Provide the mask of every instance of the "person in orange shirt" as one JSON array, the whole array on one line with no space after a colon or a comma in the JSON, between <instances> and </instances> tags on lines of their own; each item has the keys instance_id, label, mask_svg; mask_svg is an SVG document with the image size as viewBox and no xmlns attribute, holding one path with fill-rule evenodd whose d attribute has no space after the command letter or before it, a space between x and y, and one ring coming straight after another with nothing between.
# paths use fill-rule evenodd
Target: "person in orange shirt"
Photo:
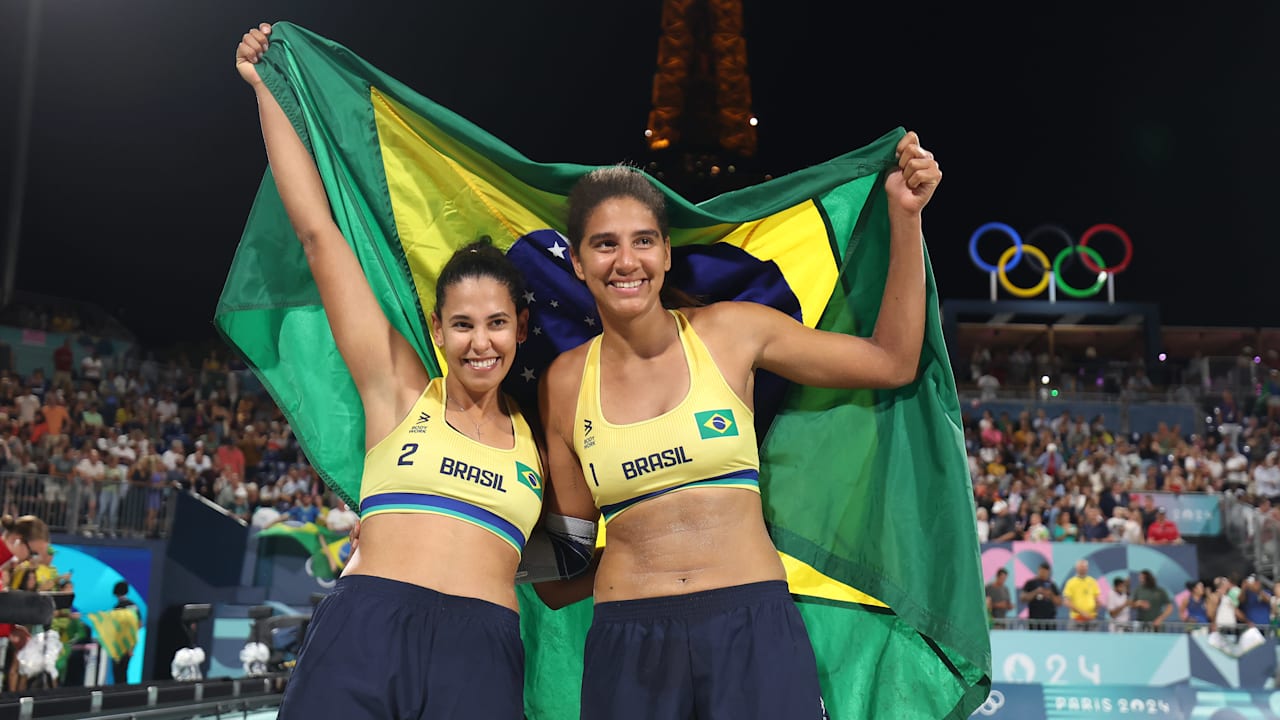
<instances>
[{"instance_id":1,"label":"person in orange shirt","mask_svg":"<svg viewBox=\"0 0 1280 720\"><path fill-rule=\"evenodd\" d=\"M1066 582L1063 588L1063 598L1070 611L1070 620L1069 629L1084 631L1093 629L1098 615L1098 600L1100 596L1100 589L1096 580L1088 575L1088 561L1083 559L1076 562L1076 574Z\"/></svg>"},{"instance_id":2,"label":"person in orange shirt","mask_svg":"<svg viewBox=\"0 0 1280 720\"><path fill-rule=\"evenodd\" d=\"M70 416L66 406L59 392L50 392L45 405L41 408L48 426L48 434L45 439L47 443L54 444L64 436Z\"/></svg>"}]
</instances>

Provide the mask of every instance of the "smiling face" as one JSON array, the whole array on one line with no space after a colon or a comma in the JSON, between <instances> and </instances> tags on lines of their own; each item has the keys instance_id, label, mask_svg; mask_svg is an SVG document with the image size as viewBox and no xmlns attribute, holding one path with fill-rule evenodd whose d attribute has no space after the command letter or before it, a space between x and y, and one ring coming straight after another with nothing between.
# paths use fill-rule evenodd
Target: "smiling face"
<instances>
[{"instance_id":1,"label":"smiling face","mask_svg":"<svg viewBox=\"0 0 1280 720\"><path fill-rule=\"evenodd\" d=\"M638 200L627 196L617 196L605 200L595 207L587 218L581 243L572 258L576 275L585 282L602 313L625 317L638 315L645 310L661 306L660 293L667 272L671 267L670 240L663 236L657 219L651 210Z\"/></svg>"},{"instance_id":2,"label":"smiling face","mask_svg":"<svg viewBox=\"0 0 1280 720\"><path fill-rule=\"evenodd\" d=\"M449 377L460 382L468 392L479 394L497 389L513 363L518 343L525 339L528 311L517 312L515 302L507 286L490 276L461 278L446 289L444 303L431 318L433 340L442 350L450 371Z\"/></svg>"}]
</instances>

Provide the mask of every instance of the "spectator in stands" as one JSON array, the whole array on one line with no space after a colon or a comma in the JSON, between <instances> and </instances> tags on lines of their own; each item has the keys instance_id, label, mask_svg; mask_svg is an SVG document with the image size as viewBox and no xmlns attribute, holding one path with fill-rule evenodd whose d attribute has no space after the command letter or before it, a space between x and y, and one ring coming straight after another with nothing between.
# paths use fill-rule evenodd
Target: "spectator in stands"
<instances>
[{"instance_id":1,"label":"spectator in stands","mask_svg":"<svg viewBox=\"0 0 1280 720\"><path fill-rule=\"evenodd\" d=\"M25 387L23 393L14 398L13 402L17 412L17 419L20 426L27 425L25 426L33 425L36 421L36 415L40 408L42 403L41 399L32 392L29 387Z\"/></svg>"},{"instance_id":2,"label":"spectator in stands","mask_svg":"<svg viewBox=\"0 0 1280 720\"><path fill-rule=\"evenodd\" d=\"M1210 632L1218 632L1227 635L1233 635L1237 633L1239 623L1243 618L1239 611L1237 601L1238 593L1229 578L1219 577L1214 580L1214 591L1210 594L1207 604L1207 610L1211 619Z\"/></svg>"},{"instance_id":3,"label":"spectator in stands","mask_svg":"<svg viewBox=\"0 0 1280 720\"><path fill-rule=\"evenodd\" d=\"M1158 585L1154 576L1150 570L1143 569L1139 574L1140 580L1139 586L1133 593L1133 606L1137 611L1137 620L1143 624L1142 628L1148 630L1158 630L1173 610L1173 606L1166 591Z\"/></svg>"},{"instance_id":4,"label":"spectator in stands","mask_svg":"<svg viewBox=\"0 0 1280 720\"><path fill-rule=\"evenodd\" d=\"M166 470L170 470L184 466L186 457L184 445L181 440L174 440L169 443L169 449L164 452L161 456L161 460Z\"/></svg>"},{"instance_id":5,"label":"spectator in stands","mask_svg":"<svg viewBox=\"0 0 1280 720\"><path fill-rule=\"evenodd\" d=\"M1156 521L1159 509L1155 504L1155 499L1153 495L1148 494L1143 497L1143 504L1141 510L1141 518L1144 535L1148 532L1151 525Z\"/></svg>"},{"instance_id":6,"label":"spectator in stands","mask_svg":"<svg viewBox=\"0 0 1280 720\"><path fill-rule=\"evenodd\" d=\"M1077 527L1073 522L1073 517L1071 509L1061 509L1057 515L1057 523L1053 526L1052 531L1053 540L1057 542L1077 542L1079 531Z\"/></svg>"},{"instance_id":7,"label":"spectator in stands","mask_svg":"<svg viewBox=\"0 0 1280 720\"><path fill-rule=\"evenodd\" d=\"M73 380L72 375L74 364L74 356L69 336L59 347L54 350L52 355L53 375L52 379L54 387L67 391L71 390Z\"/></svg>"},{"instance_id":8,"label":"spectator in stands","mask_svg":"<svg viewBox=\"0 0 1280 720\"><path fill-rule=\"evenodd\" d=\"M203 441L197 439L193 452L185 458L183 465L188 470L195 473L202 473L213 469L214 465L211 457L205 453Z\"/></svg>"},{"instance_id":9,"label":"spectator in stands","mask_svg":"<svg viewBox=\"0 0 1280 720\"><path fill-rule=\"evenodd\" d=\"M1182 622L1190 624L1209 625L1209 611L1207 593L1205 585L1202 581L1195 580L1186 582L1188 593L1179 603L1179 617Z\"/></svg>"},{"instance_id":10,"label":"spectator in stands","mask_svg":"<svg viewBox=\"0 0 1280 720\"><path fill-rule=\"evenodd\" d=\"M1062 596L1070 612L1069 630L1089 631L1094 629L1098 614L1098 604L1100 596L1100 589L1096 580L1088 575L1088 560L1081 559L1075 564L1076 574L1067 581L1063 587Z\"/></svg>"},{"instance_id":11,"label":"spectator in stands","mask_svg":"<svg viewBox=\"0 0 1280 720\"><path fill-rule=\"evenodd\" d=\"M91 402L81 414L80 419L81 423L88 428L95 429L104 427L104 418L101 413L99 405L95 402Z\"/></svg>"},{"instance_id":12,"label":"spectator in stands","mask_svg":"<svg viewBox=\"0 0 1280 720\"><path fill-rule=\"evenodd\" d=\"M1132 617L1132 599L1129 593L1129 581L1127 577L1121 575L1114 578L1112 582L1112 590L1107 600L1107 613L1111 620L1109 627L1110 632L1128 632L1134 630L1134 625Z\"/></svg>"},{"instance_id":13,"label":"spectator in stands","mask_svg":"<svg viewBox=\"0 0 1280 720\"><path fill-rule=\"evenodd\" d=\"M1147 375L1144 368L1138 367L1126 382L1126 392L1131 400L1145 400L1154 390L1153 384Z\"/></svg>"},{"instance_id":14,"label":"spectator in stands","mask_svg":"<svg viewBox=\"0 0 1280 720\"><path fill-rule=\"evenodd\" d=\"M87 453L75 466L73 477L81 483L80 498L81 506L87 506L86 518L87 526L96 527L97 521L97 505L98 497L105 475L106 466L96 448L90 448ZM79 515L82 508L76 509L76 514Z\"/></svg>"},{"instance_id":15,"label":"spectator in stands","mask_svg":"<svg viewBox=\"0 0 1280 720\"><path fill-rule=\"evenodd\" d=\"M145 530L148 536L153 536L157 535L159 512L162 506L166 490L170 484L167 470L162 460L156 456L150 456L150 473L146 497L146 509Z\"/></svg>"},{"instance_id":16,"label":"spectator in stands","mask_svg":"<svg viewBox=\"0 0 1280 720\"><path fill-rule=\"evenodd\" d=\"M260 487L259 498L259 505L263 507L273 507L279 498L276 484L273 482L264 481Z\"/></svg>"},{"instance_id":17,"label":"spectator in stands","mask_svg":"<svg viewBox=\"0 0 1280 720\"><path fill-rule=\"evenodd\" d=\"M106 455L104 475L98 501L101 521L101 531L111 536L115 536L118 526L120 504L128 491L128 468L121 464L119 455L110 452Z\"/></svg>"},{"instance_id":18,"label":"spectator in stands","mask_svg":"<svg viewBox=\"0 0 1280 720\"><path fill-rule=\"evenodd\" d=\"M1084 542L1110 542L1113 538L1098 506L1090 505L1085 509L1085 520L1080 530L1080 539Z\"/></svg>"},{"instance_id":19,"label":"spectator in stands","mask_svg":"<svg viewBox=\"0 0 1280 720\"><path fill-rule=\"evenodd\" d=\"M1241 430L1241 412L1232 392L1224 389L1219 403L1214 409L1214 416L1218 429L1222 436L1224 443L1234 448L1238 448L1238 440Z\"/></svg>"},{"instance_id":20,"label":"spectator in stands","mask_svg":"<svg viewBox=\"0 0 1280 720\"><path fill-rule=\"evenodd\" d=\"M296 493L292 507L287 512L286 516L290 519L301 524L311 523L315 523L319 517L319 509L315 504L313 495L303 492Z\"/></svg>"},{"instance_id":21,"label":"spectator in stands","mask_svg":"<svg viewBox=\"0 0 1280 720\"><path fill-rule=\"evenodd\" d=\"M992 583L987 584L985 588L985 595L990 624L994 628L1004 627L1009 611L1013 609L1013 605L1010 592L1006 583L1008 572L1005 568L999 568Z\"/></svg>"},{"instance_id":22,"label":"spectator in stands","mask_svg":"<svg viewBox=\"0 0 1280 720\"><path fill-rule=\"evenodd\" d=\"M990 372L985 372L977 378L976 383L980 391L980 400L984 402L993 401L997 399L999 390L1001 385L999 379Z\"/></svg>"},{"instance_id":23,"label":"spectator in stands","mask_svg":"<svg viewBox=\"0 0 1280 720\"><path fill-rule=\"evenodd\" d=\"M178 415L178 405L171 390L166 389L162 392L160 401L155 404L155 414L158 421L164 423L169 421Z\"/></svg>"},{"instance_id":24,"label":"spectator in stands","mask_svg":"<svg viewBox=\"0 0 1280 720\"><path fill-rule=\"evenodd\" d=\"M1265 635L1269 632L1271 621L1271 594L1263 588L1260 581L1256 575L1249 575L1241 585L1241 591L1239 595L1239 609L1246 624L1251 628L1256 628Z\"/></svg>"},{"instance_id":25,"label":"spectator in stands","mask_svg":"<svg viewBox=\"0 0 1280 720\"><path fill-rule=\"evenodd\" d=\"M1154 545L1179 544L1183 542L1177 525L1172 521L1167 519L1164 508L1156 508L1156 515L1147 532L1147 542Z\"/></svg>"},{"instance_id":26,"label":"spectator in stands","mask_svg":"<svg viewBox=\"0 0 1280 720\"><path fill-rule=\"evenodd\" d=\"M1043 474L1057 481L1060 480L1060 476L1065 470L1065 460L1062 454L1058 450L1057 444L1052 442L1047 444L1044 451L1036 460L1034 464Z\"/></svg>"},{"instance_id":27,"label":"spectator in stands","mask_svg":"<svg viewBox=\"0 0 1280 720\"><path fill-rule=\"evenodd\" d=\"M218 447L214 455L214 467L220 471L226 471L233 472L240 477L245 477L246 459L242 450L238 445L238 438L234 431L222 436Z\"/></svg>"},{"instance_id":28,"label":"spectator in stands","mask_svg":"<svg viewBox=\"0 0 1280 720\"><path fill-rule=\"evenodd\" d=\"M1061 603L1061 596L1056 585L1051 579L1051 566L1047 563L1041 563L1036 576L1030 579L1024 584L1020 597L1021 602L1027 606L1029 622L1028 627L1033 630L1045 630L1053 628L1053 621L1056 617L1057 608Z\"/></svg>"},{"instance_id":29,"label":"spectator in stands","mask_svg":"<svg viewBox=\"0 0 1280 720\"><path fill-rule=\"evenodd\" d=\"M1029 518L1028 525L1025 534L1025 539L1030 542L1048 542L1053 538L1050 530L1042 521L1042 515L1038 512L1031 512Z\"/></svg>"},{"instance_id":30,"label":"spectator in stands","mask_svg":"<svg viewBox=\"0 0 1280 720\"><path fill-rule=\"evenodd\" d=\"M1254 483L1254 494L1259 497L1268 499L1274 503L1280 498L1280 453L1272 451L1266 454L1264 461L1256 466L1253 471Z\"/></svg>"},{"instance_id":31,"label":"spectator in stands","mask_svg":"<svg viewBox=\"0 0 1280 720\"><path fill-rule=\"evenodd\" d=\"M240 441L239 446L245 458L246 479L257 479L257 471L262 459L263 451L265 447L265 437L258 433L254 424L246 424ZM242 400L242 405L250 396L246 395ZM238 413L237 418L241 417Z\"/></svg>"},{"instance_id":32,"label":"spectator in stands","mask_svg":"<svg viewBox=\"0 0 1280 720\"><path fill-rule=\"evenodd\" d=\"M1273 368L1268 371L1266 382L1263 387L1263 393L1265 397L1266 419L1272 422L1280 422L1280 369Z\"/></svg>"},{"instance_id":33,"label":"spectator in stands","mask_svg":"<svg viewBox=\"0 0 1280 720\"><path fill-rule=\"evenodd\" d=\"M47 394L42 410L45 420L48 424L48 434L45 438L45 443L50 445L58 443L66 437L65 433L69 419L69 413L64 402L61 391L56 391Z\"/></svg>"},{"instance_id":34,"label":"spectator in stands","mask_svg":"<svg viewBox=\"0 0 1280 720\"><path fill-rule=\"evenodd\" d=\"M1114 517L1114 509L1117 507L1123 507L1128 508L1130 504L1130 497L1128 492L1124 488L1124 483L1120 480L1116 479L1111 481L1109 491L1103 494L1099 501L1099 507L1104 517ZM1116 464L1113 458L1112 461L1113 466Z\"/></svg>"},{"instance_id":35,"label":"spectator in stands","mask_svg":"<svg viewBox=\"0 0 1280 720\"><path fill-rule=\"evenodd\" d=\"M126 466L131 466L137 459L137 453L130 443L130 438L126 435L119 435L116 439L115 445L108 448L108 453L118 459L120 463Z\"/></svg>"},{"instance_id":36,"label":"spectator in stands","mask_svg":"<svg viewBox=\"0 0 1280 720\"><path fill-rule=\"evenodd\" d=\"M32 394L36 395L44 404L50 385L41 368L36 368L28 378L28 386Z\"/></svg>"},{"instance_id":37,"label":"spectator in stands","mask_svg":"<svg viewBox=\"0 0 1280 720\"><path fill-rule=\"evenodd\" d=\"M102 381L104 368L102 359L99 355L96 349L92 349L81 361L81 376L82 380L92 383L96 386Z\"/></svg>"},{"instance_id":38,"label":"spectator in stands","mask_svg":"<svg viewBox=\"0 0 1280 720\"><path fill-rule=\"evenodd\" d=\"M1225 452L1224 465L1224 488L1229 491L1236 490L1246 490L1249 484L1248 459L1234 448L1227 448Z\"/></svg>"},{"instance_id":39,"label":"spectator in stands","mask_svg":"<svg viewBox=\"0 0 1280 720\"><path fill-rule=\"evenodd\" d=\"M1016 523L1007 503L1003 500L997 500L992 507L992 516L990 531L990 542L1008 542L1018 539L1018 535Z\"/></svg>"},{"instance_id":40,"label":"spectator in stands","mask_svg":"<svg viewBox=\"0 0 1280 720\"><path fill-rule=\"evenodd\" d=\"M990 526L988 520L988 510L984 507L978 506L975 511L975 514L978 538L980 543L985 543L989 541L989 534Z\"/></svg>"},{"instance_id":41,"label":"spectator in stands","mask_svg":"<svg viewBox=\"0 0 1280 720\"><path fill-rule=\"evenodd\" d=\"M1132 519L1129 509L1123 506L1118 506L1114 509L1112 519L1108 521L1108 527L1114 541L1136 544L1144 544L1144 537L1140 523Z\"/></svg>"},{"instance_id":42,"label":"spectator in stands","mask_svg":"<svg viewBox=\"0 0 1280 720\"><path fill-rule=\"evenodd\" d=\"M1008 495L1005 499L1009 506L1010 513L1016 516L1021 517L1025 516L1026 512L1024 507L1025 499L1025 489L1021 481L1016 479L1011 481L1009 488ZM1019 524L1025 527L1025 522Z\"/></svg>"}]
</instances>

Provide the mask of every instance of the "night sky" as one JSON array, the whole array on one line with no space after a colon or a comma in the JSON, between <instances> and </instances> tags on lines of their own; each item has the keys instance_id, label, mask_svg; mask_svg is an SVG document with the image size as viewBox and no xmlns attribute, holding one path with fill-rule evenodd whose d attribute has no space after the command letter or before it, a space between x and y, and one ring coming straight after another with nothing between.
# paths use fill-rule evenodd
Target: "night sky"
<instances>
[{"instance_id":1,"label":"night sky","mask_svg":"<svg viewBox=\"0 0 1280 720\"><path fill-rule=\"evenodd\" d=\"M1159 303L1166 325L1280 326L1280 253L1273 219L1280 166L1279 4L1254 1L1212 11L1204 4L1104 7L1078 3L1001 12L952 3L946 11L904 13L901 4L745 1L746 36L762 167L779 176L859 147L900 125L917 130L941 163L946 178L925 215L926 234L942 298L985 298L988 280L967 259L968 235L986 221L1001 220L1023 231L1052 222L1075 234L1103 221L1128 230L1137 248L1131 269L1117 278L1117 299ZM529 3L261 1L42 0L33 125L17 288L93 301L120 317L149 346L212 336L212 314L265 163L252 93L233 70L233 52L241 33L258 21L287 19L338 41L418 91L463 115L535 160L596 164L647 160L643 140L660 26L660 2L569 0ZM7 0L0 5L0 211L7 217L14 163L19 81L29 0ZM1099 249L1118 260L1118 246L1103 239ZM994 258L1000 244L990 237L982 246ZM1061 246L1048 238L1041 243L1051 254Z\"/></svg>"}]
</instances>

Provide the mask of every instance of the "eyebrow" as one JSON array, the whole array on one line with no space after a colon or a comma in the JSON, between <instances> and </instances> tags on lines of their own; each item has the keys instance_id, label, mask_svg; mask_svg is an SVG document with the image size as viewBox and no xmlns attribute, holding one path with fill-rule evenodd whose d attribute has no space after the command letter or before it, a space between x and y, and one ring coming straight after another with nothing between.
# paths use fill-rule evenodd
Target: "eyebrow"
<instances>
[{"instance_id":1,"label":"eyebrow","mask_svg":"<svg viewBox=\"0 0 1280 720\"><path fill-rule=\"evenodd\" d=\"M630 237L645 237L660 238L662 234L656 229L645 229L632 232ZM587 242L591 242L599 240L619 237L620 233L606 231L588 236Z\"/></svg>"},{"instance_id":2,"label":"eyebrow","mask_svg":"<svg viewBox=\"0 0 1280 720\"><path fill-rule=\"evenodd\" d=\"M511 317L510 313L504 311L500 311L489 315L484 319L488 320L492 320L501 318L508 319ZM471 320L471 316L464 313L457 313L449 316L449 322L454 322L460 320Z\"/></svg>"}]
</instances>

